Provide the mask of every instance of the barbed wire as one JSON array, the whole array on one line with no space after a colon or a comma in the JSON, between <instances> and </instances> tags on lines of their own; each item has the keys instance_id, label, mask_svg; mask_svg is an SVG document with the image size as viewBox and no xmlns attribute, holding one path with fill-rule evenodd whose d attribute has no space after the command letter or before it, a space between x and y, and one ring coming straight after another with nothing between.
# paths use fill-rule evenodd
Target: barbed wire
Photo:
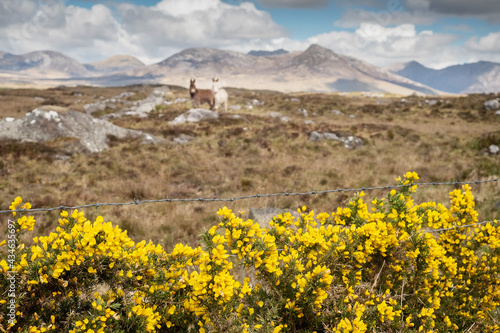
<instances>
[{"instance_id":1,"label":"barbed wire","mask_svg":"<svg viewBox=\"0 0 500 333\"><path fill-rule=\"evenodd\" d=\"M466 182L461 182L457 181L453 182L433 182L415 183L404 185L393 185L369 187L354 188L326 190L303 192L286 192L267 194L259 194L244 196L232 197L228 199L218 198L169 198L168 196L164 199L142 200L135 199L131 202L111 203L101 203L87 204L75 206L69 206L61 205L56 207L46 208L36 208L28 210L24 209L8 210L0 210L0 214L16 212L45 212L57 210L67 210L96 207L96 208L107 206L121 206L138 205L150 203L167 203L190 202L208 203L209 202L228 202L232 203L235 201L249 199L256 199L285 196L300 196L347 192L356 192L372 190L391 189L395 189L417 185L418 186L433 186L452 185L456 186L470 184L468 185L496 182L499 182L498 178L494 179L470 181Z\"/></svg>"}]
</instances>

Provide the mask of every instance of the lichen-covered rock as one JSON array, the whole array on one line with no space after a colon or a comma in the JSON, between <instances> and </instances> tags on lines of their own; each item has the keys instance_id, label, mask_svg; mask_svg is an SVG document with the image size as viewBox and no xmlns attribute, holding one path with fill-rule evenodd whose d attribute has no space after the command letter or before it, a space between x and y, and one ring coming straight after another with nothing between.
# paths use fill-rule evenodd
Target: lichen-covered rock
<instances>
[{"instance_id":1,"label":"lichen-covered rock","mask_svg":"<svg viewBox=\"0 0 500 333\"><path fill-rule=\"evenodd\" d=\"M88 114L70 110L64 111L47 110L47 108L41 108L29 112L21 119L7 118L0 120L0 140L19 140L25 142L38 142L42 143L61 138L73 138L77 139L78 144L75 150L84 151L93 153L102 151L109 148L108 141L108 137L111 136L121 139L129 137L141 139L145 142L152 143L158 143L166 140L138 131L123 128L101 119L97 119Z\"/></svg>"}]
</instances>

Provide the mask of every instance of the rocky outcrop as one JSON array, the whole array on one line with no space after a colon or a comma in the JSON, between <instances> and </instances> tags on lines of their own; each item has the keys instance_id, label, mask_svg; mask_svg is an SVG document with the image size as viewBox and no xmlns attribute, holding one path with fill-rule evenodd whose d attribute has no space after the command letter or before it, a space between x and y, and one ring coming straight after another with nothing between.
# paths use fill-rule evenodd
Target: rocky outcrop
<instances>
[{"instance_id":1,"label":"rocky outcrop","mask_svg":"<svg viewBox=\"0 0 500 333\"><path fill-rule=\"evenodd\" d=\"M108 141L109 137L115 137L121 139L129 137L139 139L146 143L157 143L164 142L165 140L139 131L122 128L102 119L97 119L87 114L70 110L66 111L56 107L43 107L27 113L23 119L6 118L0 121L0 140L19 140L23 142L38 142L42 143L61 138L71 138L76 139L77 145L74 147L76 151L82 151L94 153L103 151L109 148Z\"/></svg>"}]
</instances>

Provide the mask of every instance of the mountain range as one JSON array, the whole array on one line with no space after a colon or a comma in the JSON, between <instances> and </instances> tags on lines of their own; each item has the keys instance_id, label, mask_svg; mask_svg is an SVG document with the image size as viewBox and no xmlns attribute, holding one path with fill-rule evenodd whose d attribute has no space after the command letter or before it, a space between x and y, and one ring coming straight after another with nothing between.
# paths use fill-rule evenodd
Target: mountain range
<instances>
[{"instance_id":1,"label":"mountain range","mask_svg":"<svg viewBox=\"0 0 500 333\"><path fill-rule=\"evenodd\" d=\"M189 77L196 77L199 88L209 88L212 77L219 77L225 86L252 89L265 89L283 91L347 92L358 91L380 93L386 92L400 94L427 94L485 92L500 90L500 64L487 62L454 66L439 70L430 69L416 62L395 65L387 68L381 68L352 57L339 54L318 45L314 44L304 51L289 52L284 50L268 51L252 51L246 54L238 52L206 48L192 48L184 50L152 65L146 65L132 56L118 55L95 63L83 64L56 51L38 51L20 55L0 52L0 83L38 83L42 85L68 85L85 84L106 86L139 83L160 83L187 86Z\"/></svg>"},{"instance_id":2,"label":"mountain range","mask_svg":"<svg viewBox=\"0 0 500 333\"><path fill-rule=\"evenodd\" d=\"M500 63L482 61L474 63L450 66L439 70L428 68L415 61L406 63L393 65L387 68L397 74L441 91L459 94L476 93L496 92L500 91Z\"/></svg>"}]
</instances>

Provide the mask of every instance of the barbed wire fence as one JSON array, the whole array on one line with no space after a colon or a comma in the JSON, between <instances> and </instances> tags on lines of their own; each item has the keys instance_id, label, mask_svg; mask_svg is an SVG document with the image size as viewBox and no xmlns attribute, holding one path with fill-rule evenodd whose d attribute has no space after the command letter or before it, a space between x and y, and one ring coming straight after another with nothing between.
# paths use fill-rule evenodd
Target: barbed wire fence
<instances>
[{"instance_id":1,"label":"barbed wire fence","mask_svg":"<svg viewBox=\"0 0 500 333\"><path fill-rule=\"evenodd\" d=\"M442 182L429 182L415 183L404 185L394 185L378 186L354 188L345 188L304 192L284 192L268 194L258 194L225 198L171 198L167 197L162 199L141 200L135 199L129 202L122 202L108 203L104 202L71 206L61 205L56 207L42 208L7 210L0 210L0 214L5 214L15 212L25 213L29 211L30 213L35 212L45 212L61 210L70 210L86 208L96 208L108 206L123 206L138 205L154 203L168 203L195 202L199 203L220 202L227 202L232 203L239 200L254 199L289 196L301 196L348 192L356 192L376 190L391 190L415 185L420 186L449 186L472 185L488 183L499 183L500 179L496 178L495 179L466 181Z\"/></svg>"}]
</instances>

